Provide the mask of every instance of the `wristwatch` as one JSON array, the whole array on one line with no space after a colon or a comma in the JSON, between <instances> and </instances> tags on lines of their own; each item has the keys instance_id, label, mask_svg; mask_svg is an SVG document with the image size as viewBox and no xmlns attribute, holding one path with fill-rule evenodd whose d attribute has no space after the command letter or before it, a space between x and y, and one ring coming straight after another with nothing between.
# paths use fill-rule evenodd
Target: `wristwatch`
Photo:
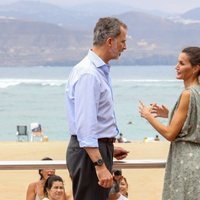
<instances>
[{"instance_id":1,"label":"wristwatch","mask_svg":"<svg viewBox=\"0 0 200 200\"><path fill-rule=\"evenodd\" d=\"M102 159L98 159L97 161L93 163L95 167L96 166L102 166L104 162Z\"/></svg>"}]
</instances>

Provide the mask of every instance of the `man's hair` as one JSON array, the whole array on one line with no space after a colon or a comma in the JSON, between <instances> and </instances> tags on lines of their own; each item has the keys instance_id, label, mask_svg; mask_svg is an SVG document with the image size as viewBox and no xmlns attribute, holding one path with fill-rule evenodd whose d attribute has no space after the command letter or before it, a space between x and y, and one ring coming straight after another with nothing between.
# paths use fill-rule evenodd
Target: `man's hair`
<instances>
[{"instance_id":1,"label":"man's hair","mask_svg":"<svg viewBox=\"0 0 200 200\"><path fill-rule=\"evenodd\" d=\"M123 27L125 29L127 29L127 25L123 23L123 22L116 18L112 17L107 17L103 18L100 18L96 24L95 29L94 27L94 32L93 45L101 45L110 37L116 38L121 32L120 28Z\"/></svg>"}]
</instances>

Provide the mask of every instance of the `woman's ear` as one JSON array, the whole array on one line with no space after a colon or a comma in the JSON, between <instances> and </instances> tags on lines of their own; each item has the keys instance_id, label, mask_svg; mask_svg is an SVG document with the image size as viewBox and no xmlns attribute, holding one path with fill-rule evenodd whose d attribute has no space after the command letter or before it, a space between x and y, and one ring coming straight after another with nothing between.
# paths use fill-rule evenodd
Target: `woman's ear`
<instances>
[{"instance_id":1,"label":"woman's ear","mask_svg":"<svg viewBox=\"0 0 200 200\"><path fill-rule=\"evenodd\" d=\"M193 74L197 74L200 75L200 65L196 65L193 69Z\"/></svg>"},{"instance_id":2,"label":"woman's ear","mask_svg":"<svg viewBox=\"0 0 200 200\"><path fill-rule=\"evenodd\" d=\"M198 76L200 76L200 65L198 65Z\"/></svg>"}]
</instances>

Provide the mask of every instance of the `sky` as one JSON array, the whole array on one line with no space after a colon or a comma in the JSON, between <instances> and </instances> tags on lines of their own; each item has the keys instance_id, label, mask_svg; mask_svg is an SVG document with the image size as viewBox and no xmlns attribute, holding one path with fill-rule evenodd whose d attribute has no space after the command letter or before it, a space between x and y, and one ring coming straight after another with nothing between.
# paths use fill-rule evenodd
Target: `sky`
<instances>
[{"instance_id":1,"label":"sky","mask_svg":"<svg viewBox=\"0 0 200 200\"><path fill-rule=\"evenodd\" d=\"M0 0L0 5L12 3L18 1L37 1L50 3L55 4L61 6L59 5L65 6L74 5L93 2L96 1L104 2L104 3L106 7L106 2L120 3L121 4L123 2L125 4L131 5L136 8L147 10L157 10L167 12L183 13L184 12L197 7L200 7L200 1L198 0L122 0L124 1L120 0Z\"/></svg>"}]
</instances>

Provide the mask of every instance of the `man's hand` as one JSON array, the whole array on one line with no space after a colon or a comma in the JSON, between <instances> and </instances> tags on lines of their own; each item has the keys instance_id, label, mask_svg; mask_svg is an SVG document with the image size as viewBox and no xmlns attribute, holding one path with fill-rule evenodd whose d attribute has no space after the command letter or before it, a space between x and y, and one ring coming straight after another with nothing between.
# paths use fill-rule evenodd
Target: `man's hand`
<instances>
[{"instance_id":1,"label":"man's hand","mask_svg":"<svg viewBox=\"0 0 200 200\"><path fill-rule=\"evenodd\" d=\"M114 147L114 156L113 154L114 158L116 158L117 160L121 160L125 158L126 158L129 152L129 151L126 150L121 147Z\"/></svg>"},{"instance_id":2,"label":"man's hand","mask_svg":"<svg viewBox=\"0 0 200 200\"><path fill-rule=\"evenodd\" d=\"M99 166L95 166L96 173L98 178L98 184L103 187L106 188L111 188L113 184L113 177L112 175L107 168L105 164L105 162L103 165ZM98 159L102 159L102 157L98 148L92 147L87 147L83 148L85 149L90 158L93 163L97 161Z\"/></svg>"},{"instance_id":3,"label":"man's hand","mask_svg":"<svg viewBox=\"0 0 200 200\"><path fill-rule=\"evenodd\" d=\"M98 184L102 187L107 188L111 188L113 184L113 177L112 175L106 167L105 164L102 166L95 166L97 176L99 181L98 180Z\"/></svg>"}]
</instances>

